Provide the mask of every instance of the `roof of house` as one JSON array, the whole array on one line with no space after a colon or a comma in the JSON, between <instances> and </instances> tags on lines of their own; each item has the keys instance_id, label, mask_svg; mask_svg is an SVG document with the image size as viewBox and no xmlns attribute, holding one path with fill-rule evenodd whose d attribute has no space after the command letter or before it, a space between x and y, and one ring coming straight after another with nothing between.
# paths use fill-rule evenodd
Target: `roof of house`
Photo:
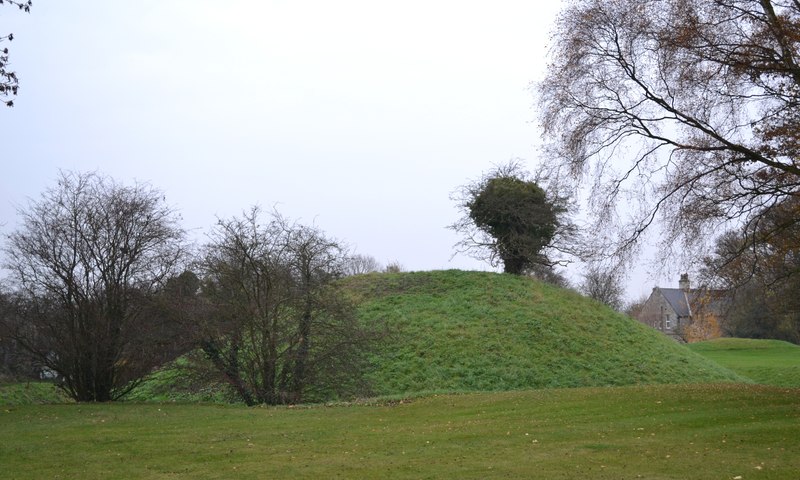
<instances>
[{"instance_id":1,"label":"roof of house","mask_svg":"<svg viewBox=\"0 0 800 480\"><path fill-rule=\"evenodd\" d=\"M687 291L675 288L660 288L661 293L679 317L686 317L690 316L690 307L689 302L693 301L695 295L692 290Z\"/></svg>"},{"instance_id":2,"label":"roof of house","mask_svg":"<svg viewBox=\"0 0 800 480\"><path fill-rule=\"evenodd\" d=\"M691 289L687 290L676 288L660 288L661 293L679 317L687 317L692 315L692 308L696 309L702 305L709 311L720 313L725 309L725 291L702 289Z\"/></svg>"}]
</instances>

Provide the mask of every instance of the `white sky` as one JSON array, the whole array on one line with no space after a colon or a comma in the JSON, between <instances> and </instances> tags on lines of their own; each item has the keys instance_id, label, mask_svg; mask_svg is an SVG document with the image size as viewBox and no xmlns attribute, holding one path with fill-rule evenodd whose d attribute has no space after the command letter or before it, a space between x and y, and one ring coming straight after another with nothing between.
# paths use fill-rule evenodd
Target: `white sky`
<instances>
[{"instance_id":1,"label":"white sky","mask_svg":"<svg viewBox=\"0 0 800 480\"><path fill-rule=\"evenodd\" d=\"M0 32L14 32L15 41L5 42L22 85L13 109L0 110L1 168L0 177L0 223L4 232L15 228L16 208L52 184L60 169L82 171L97 170L123 182L145 181L162 190L200 242L217 217L231 217L256 204L315 225L385 264L395 260L409 270L490 268L463 255L451 259L458 236L444 227L459 217L450 192L495 165L519 156L531 170L537 163L538 128L529 83L544 76L548 33L561 2L498 1L341 1L147 0L125 2L102 0L37 0L30 15L0 5ZM628 285L630 298L649 292L655 282L640 275Z\"/></svg>"}]
</instances>

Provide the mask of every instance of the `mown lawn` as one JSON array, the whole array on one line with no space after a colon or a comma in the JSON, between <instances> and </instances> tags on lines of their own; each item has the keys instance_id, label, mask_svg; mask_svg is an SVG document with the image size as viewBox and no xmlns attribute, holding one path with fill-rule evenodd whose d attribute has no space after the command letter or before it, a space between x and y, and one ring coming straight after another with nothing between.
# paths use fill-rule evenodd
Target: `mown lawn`
<instances>
[{"instance_id":1,"label":"mown lawn","mask_svg":"<svg viewBox=\"0 0 800 480\"><path fill-rule=\"evenodd\" d=\"M445 479L526 478L557 479L797 479L800 471L800 390L739 384L696 385L567 389L437 396L388 405L365 405L301 408L259 408L166 404L91 404L11 406L0 409L0 478L9 479L193 478L326 479L332 478Z\"/></svg>"},{"instance_id":2,"label":"mown lawn","mask_svg":"<svg viewBox=\"0 0 800 480\"><path fill-rule=\"evenodd\" d=\"M733 338L721 338L713 340L688 345L690 349L706 357L735 372L756 382L768 385L800 387L800 346L783 341Z\"/></svg>"}]
</instances>

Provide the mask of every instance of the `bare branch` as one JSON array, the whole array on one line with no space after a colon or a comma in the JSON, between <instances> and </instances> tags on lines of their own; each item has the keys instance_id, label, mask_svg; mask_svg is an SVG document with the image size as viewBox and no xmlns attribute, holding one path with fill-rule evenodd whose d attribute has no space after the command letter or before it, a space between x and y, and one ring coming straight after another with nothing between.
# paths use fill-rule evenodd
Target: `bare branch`
<instances>
[{"instance_id":1,"label":"bare branch","mask_svg":"<svg viewBox=\"0 0 800 480\"><path fill-rule=\"evenodd\" d=\"M775 3L763 0L625 0L617 2L581 0L571 3L559 16L547 78L537 85L548 155L557 160L549 163L549 175L577 189L591 177L591 205L598 219L597 229L611 218L618 218L614 251L623 256L655 222L663 223L669 237L664 242L699 245L722 223L747 224L764 207L800 192L800 72L796 60L800 50L800 10L796 2ZM636 198L638 211L619 201Z\"/></svg>"}]
</instances>

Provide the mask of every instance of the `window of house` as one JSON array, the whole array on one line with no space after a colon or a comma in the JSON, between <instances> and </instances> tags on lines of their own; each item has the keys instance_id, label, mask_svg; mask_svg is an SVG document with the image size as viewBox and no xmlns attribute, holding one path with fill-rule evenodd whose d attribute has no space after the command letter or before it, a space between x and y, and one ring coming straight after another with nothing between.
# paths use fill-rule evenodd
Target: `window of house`
<instances>
[{"instance_id":1,"label":"window of house","mask_svg":"<svg viewBox=\"0 0 800 480\"><path fill-rule=\"evenodd\" d=\"M666 329L670 329L671 327L671 316L668 314L666 317Z\"/></svg>"}]
</instances>

